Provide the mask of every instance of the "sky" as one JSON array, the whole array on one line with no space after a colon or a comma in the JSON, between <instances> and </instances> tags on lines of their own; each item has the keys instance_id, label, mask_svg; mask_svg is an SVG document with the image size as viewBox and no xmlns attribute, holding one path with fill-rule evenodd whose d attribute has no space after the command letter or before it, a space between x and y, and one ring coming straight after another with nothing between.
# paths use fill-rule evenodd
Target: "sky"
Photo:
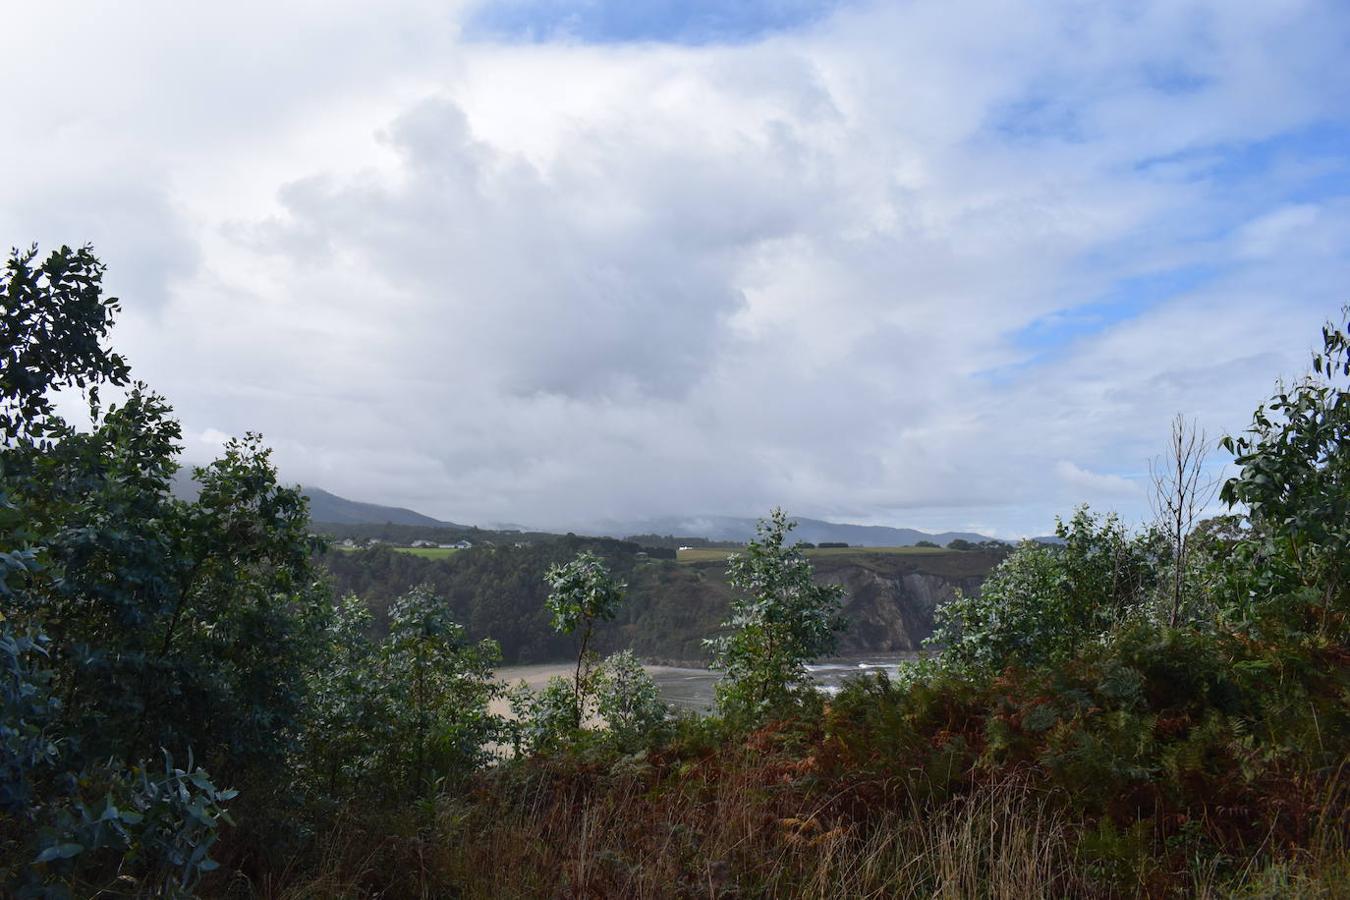
<instances>
[{"instance_id":1,"label":"sky","mask_svg":"<svg viewBox=\"0 0 1350 900\"><path fill-rule=\"evenodd\" d=\"M1147 460L1164 450L1172 416L1192 416L1211 437L1242 430L1278 380L1303 374L1322 324L1350 299L1350 9L1342 0L815 2L580 0L316 2L14 4L0 30L0 74L9 87L0 156L0 239L9 247L93 244L124 307L112 338L138 377L169 398L183 425L186 460L206 462L229 436L262 432L285 479L458 522L594 530L655 516L762 515L776 504L799 516L1013 537L1043 533L1081 502L1139 523L1149 516Z\"/></svg>"}]
</instances>

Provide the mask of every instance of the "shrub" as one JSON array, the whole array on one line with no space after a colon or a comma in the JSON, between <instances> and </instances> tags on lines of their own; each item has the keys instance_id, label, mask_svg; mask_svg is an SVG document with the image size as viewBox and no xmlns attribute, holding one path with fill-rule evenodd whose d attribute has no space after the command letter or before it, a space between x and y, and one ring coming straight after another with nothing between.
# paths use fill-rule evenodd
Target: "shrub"
<instances>
[{"instance_id":1,"label":"shrub","mask_svg":"<svg viewBox=\"0 0 1350 900\"><path fill-rule=\"evenodd\" d=\"M597 712L604 722L610 737L621 750L631 751L649 743L661 736L660 728L666 723L669 712L667 705L662 701L658 687L631 651L623 651L607 658L599 669L596 686Z\"/></svg>"},{"instance_id":2,"label":"shrub","mask_svg":"<svg viewBox=\"0 0 1350 900\"><path fill-rule=\"evenodd\" d=\"M1103 639L1116 626L1147 611L1158 583L1160 554L1164 551L1156 534L1150 530L1131 536L1114 515L1098 519L1083 506L1068 522L1058 521L1056 531L1062 545L1025 542L990 574L976 597L962 594L935 610L936 629L928 645L942 648L943 663L972 674L991 674L1013 664L1033 666L1064 662L1086 644Z\"/></svg>"},{"instance_id":3,"label":"shrub","mask_svg":"<svg viewBox=\"0 0 1350 900\"><path fill-rule=\"evenodd\" d=\"M575 743L581 732L576 722L576 698L573 684L560 677L552 677L541 691L533 692L523 680L507 692L513 718L512 733L517 753L542 754L555 752Z\"/></svg>"}]
</instances>

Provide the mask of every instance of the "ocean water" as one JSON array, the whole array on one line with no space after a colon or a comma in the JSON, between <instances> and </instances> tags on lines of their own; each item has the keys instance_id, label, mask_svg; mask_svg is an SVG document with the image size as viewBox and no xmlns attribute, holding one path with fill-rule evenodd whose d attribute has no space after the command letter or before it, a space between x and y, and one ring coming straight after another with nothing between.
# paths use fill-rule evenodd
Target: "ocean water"
<instances>
[{"instance_id":1,"label":"ocean water","mask_svg":"<svg viewBox=\"0 0 1350 900\"><path fill-rule=\"evenodd\" d=\"M713 705L715 685L720 678L720 674L709 670L658 666L647 668L667 701L677 708L700 711L709 710ZM902 663L917 658L918 653L904 653L878 654L827 661L807 666L812 678L820 689L828 693L836 693L848 677L883 672L893 678Z\"/></svg>"}]
</instances>

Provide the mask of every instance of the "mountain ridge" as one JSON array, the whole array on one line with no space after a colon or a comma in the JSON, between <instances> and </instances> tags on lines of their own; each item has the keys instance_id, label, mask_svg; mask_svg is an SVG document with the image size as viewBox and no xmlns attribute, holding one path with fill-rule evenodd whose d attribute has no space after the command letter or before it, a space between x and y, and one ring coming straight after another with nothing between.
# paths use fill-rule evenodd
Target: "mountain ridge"
<instances>
[{"instance_id":1,"label":"mountain ridge","mask_svg":"<svg viewBox=\"0 0 1350 900\"><path fill-rule=\"evenodd\" d=\"M945 546L955 539L978 543L997 539L974 532L957 531L929 532L913 528L831 522L827 520L794 516L794 538L811 543L834 542L860 547L914 546L922 540ZM755 537L758 520L754 517L718 516L669 516L623 522L610 522L598 528L573 529L576 533L621 539L641 535L665 535L684 538L698 538L710 541L743 543ZM310 520L316 525L397 525L468 530L471 526L434 518L409 508L348 499L317 486L301 484L300 490L310 502ZM186 469L174 476L173 493L182 499L195 499L199 488ZM1031 539L1038 542L1055 542L1054 538L1039 537ZM509 530L535 530L513 525Z\"/></svg>"},{"instance_id":2,"label":"mountain ridge","mask_svg":"<svg viewBox=\"0 0 1350 900\"><path fill-rule=\"evenodd\" d=\"M812 543L841 542L861 547L912 546L923 540L943 545L958 539L977 543L994 539L987 536L972 532L949 531L933 533L911 528L840 523L806 517L791 516L791 520L797 524L792 534L796 539ZM744 542L755 537L758 519L746 517L716 516L666 517L613 525L603 534L617 537L646 534L700 537L708 540Z\"/></svg>"}]
</instances>

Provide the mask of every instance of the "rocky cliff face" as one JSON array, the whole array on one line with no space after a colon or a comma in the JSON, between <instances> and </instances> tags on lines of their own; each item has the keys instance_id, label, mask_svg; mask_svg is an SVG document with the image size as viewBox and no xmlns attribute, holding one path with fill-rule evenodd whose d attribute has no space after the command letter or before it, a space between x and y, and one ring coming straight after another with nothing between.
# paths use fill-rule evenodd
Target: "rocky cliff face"
<instances>
[{"instance_id":1,"label":"rocky cliff face","mask_svg":"<svg viewBox=\"0 0 1350 900\"><path fill-rule=\"evenodd\" d=\"M974 594L1002 556L992 552L972 551L959 553L907 554L844 554L812 558L818 581L845 586L846 600L842 612L849 625L839 638L838 653L845 656L918 650L934 630L934 609L960 591ZM606 629L600 640L602 645L629 646L644 657L683 664L702 664L708 659L701 640L715 632L725 619L732 593L725 581L724 564L711 562L692 565L670 565L655 571L656 578L634 578L629 608L612 629Z\"/></svg>"},{"instance_id":2,"label":"rocky cliff face","mask_svg":"<svg viewBox=\"0 0 1350 900\"><path fill-rule=\"evenodd\" d=\"M933 632L935 608L953 597L958 589L968 594L977 592L983 579L979 577L955 579L930 574L910 573L899 575L885 575L868 570L859 570L847 575L842 582L849 593L844 612L849 625L839 638L839 652L844 655L872 652L893 652L917 650Z\"/></svg>"},{"instance_id":3,"label":"rocky cliff face","mask_svg":"<svg viewBox=\"0 0 1350 900\"><path fill-rule=\"evenodd\" d=\"M871 652L896 652L918 650L934 629L934 610L960 590L967 594L977 593L985 577L998 561L994 555L971 553L959 561L933 557L852 558L845 564L817 564L817 575L821 582L843 584L847 597L843 611L849 627L839 637L839 651L842 656Z\"/></svg>"},{"instance_id":4,"label":"rocky cliff face","mask_svg":"<svg viewBox=\"0 0 1350 900\"><path fill-rule=\"evenodd\" d=\"M555 633L544 605L547 590L543 578L547 565L572 554L572 546L553 548L503 548L489 552L470 552L442 560L423 559L385 549L349 554L331 553L328 562L336 593L355 593L370 603L379 623L393 598L420 584L431 584L474 639L490 637L500 641L508 664L556 661L575 654L572 637ZM988 551L880 553L850 552L813 555L812 562L819 581L844 585L847 597L843 612L849 626L839 637L840 655L915 651L933 631L933 610L960 590L974 593L1002 555ZM727 617L732 596L722 559L690 564L639 558L616 541L602 548L629 589L616 621L598 627L593 646L601 655L628 648L644 658L688 665L706 664L709 656L703 640L718 633Z\"/></svg>"}]
</instances>

